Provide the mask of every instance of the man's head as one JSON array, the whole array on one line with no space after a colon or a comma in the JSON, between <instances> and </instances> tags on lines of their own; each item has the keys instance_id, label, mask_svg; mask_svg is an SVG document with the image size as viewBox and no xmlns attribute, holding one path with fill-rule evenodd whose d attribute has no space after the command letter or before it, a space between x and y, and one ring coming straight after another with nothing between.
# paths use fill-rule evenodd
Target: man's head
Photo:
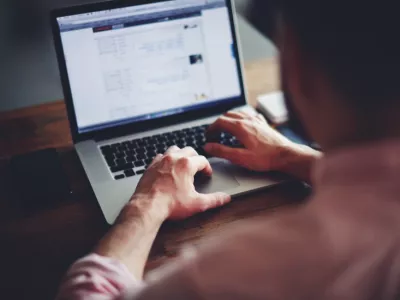
<instances>
[{"instance_id":1,"label":"man's head","mask_svg":"<svg viewBox=\"0 0 400 300\"><path fill-rule=\"evenodd\" d=\"M397 119L396 109L400 107L397 103L400 99L400 84L397 74L400 69L400 40L397 36L400 27L398 2L394 0L370 1L348 0L253 0L252 18L263 32L268 29L262 26L267 23L263 18L264 11L273 7L275 11L276 29L274 36L281 54L282 87L288 96L288 105L294 116L293 120L302 125L304 131L328 149L363 140L382 138L392 134L388 134L389 127L395 125L393 121ZM391 120L389 125L385 120Z\"/></svg>"}]
</instances>

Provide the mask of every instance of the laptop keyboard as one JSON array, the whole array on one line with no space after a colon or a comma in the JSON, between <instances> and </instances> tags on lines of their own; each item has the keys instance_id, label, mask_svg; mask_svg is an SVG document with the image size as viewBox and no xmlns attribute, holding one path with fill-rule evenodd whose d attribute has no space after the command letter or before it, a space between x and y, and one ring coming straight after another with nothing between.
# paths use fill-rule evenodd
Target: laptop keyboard
<instances>
[{"instance_id":1,"label":"laptop keyboard","mask_svg":"<svg viewBox=\"0 0 400 300\"><path fill-rule=\"evenodd\" d=\"M146 137L139 139L129 140L119 143L115 143L100 147L103 156L115 180L119 180L130 177L142 175L151 163L157 154L164 154L168 148L175 145L181 148L188 147L192 147L201 155L208 157L203 148L206 143L206 137L205 135L209 125L194 127L162 134ZM227 146L234 147L241 147L240 143L236 138L231 135L223 132L218 138L218 142Z\"/></svg>"}]
</instances>

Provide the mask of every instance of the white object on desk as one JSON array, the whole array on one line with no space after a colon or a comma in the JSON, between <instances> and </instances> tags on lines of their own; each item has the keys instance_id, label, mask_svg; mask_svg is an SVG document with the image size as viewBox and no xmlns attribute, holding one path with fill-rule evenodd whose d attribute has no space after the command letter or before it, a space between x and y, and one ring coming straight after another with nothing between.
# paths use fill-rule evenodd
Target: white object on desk
<instances>
[{"instance_id":1,"label":"white object on desk","mask_svg":"<svg viewBox=\"0 0 400 300\"><path fill-rule=\"evenodd\" d=\"M269 120L275 124L280 124L284 123L288 121L288 111L285 104L284 97L282 92L269 93L271 94L262 95L258 97L258 102L257 107Z\"/></svg>"}]
</instances>

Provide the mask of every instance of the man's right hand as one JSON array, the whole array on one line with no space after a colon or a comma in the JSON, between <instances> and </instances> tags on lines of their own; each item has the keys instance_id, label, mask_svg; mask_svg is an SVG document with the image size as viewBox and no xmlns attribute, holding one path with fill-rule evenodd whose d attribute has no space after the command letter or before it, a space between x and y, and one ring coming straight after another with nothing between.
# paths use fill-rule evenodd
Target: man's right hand
<instances>
[{"instance_id":1,"label":"man's right hand","mask_svg":"<svg viewBox=\"0 0 400 300\"><path fill-rule=\"evenodd\" d=\"M229 112L217 120L214 124L210 126L208 134L210 136L222 132L227 132L235 136L244 146L244 148L231 148L220 144L210 143L205 146L205 151L213 156L227 159L233 163L255 171L279 171L287 173L307 182L311 182L311 167L314 161L322 155L309 147L297 144L289 140L274 129L270 127L264 117L260 114L254 116L244 112Z\"/></svg>"}]
</instances>

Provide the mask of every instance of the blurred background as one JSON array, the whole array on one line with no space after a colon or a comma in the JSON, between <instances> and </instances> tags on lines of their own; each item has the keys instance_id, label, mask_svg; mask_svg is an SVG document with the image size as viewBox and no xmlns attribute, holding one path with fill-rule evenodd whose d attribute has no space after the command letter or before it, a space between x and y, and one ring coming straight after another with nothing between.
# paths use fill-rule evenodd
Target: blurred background
<instances>
[{"instance_id":1,"label":"blurred background","mask_svg":"<svg viewBox=\"0 0 400 300\"><path fill-rule=\"evenodd\" d=\"M92 2L87 0L0 0L0 36L2 41L0 45L0 111L6 111L62 99L63 96L56 57L53 47L53 43L49 21L49 12L53 8ZM275 56L276 50L270 41L256 30L246 19L246 13L250 0L235 0L239 19L239 31L245 62Z\"/></svg>"}]
</instances>

